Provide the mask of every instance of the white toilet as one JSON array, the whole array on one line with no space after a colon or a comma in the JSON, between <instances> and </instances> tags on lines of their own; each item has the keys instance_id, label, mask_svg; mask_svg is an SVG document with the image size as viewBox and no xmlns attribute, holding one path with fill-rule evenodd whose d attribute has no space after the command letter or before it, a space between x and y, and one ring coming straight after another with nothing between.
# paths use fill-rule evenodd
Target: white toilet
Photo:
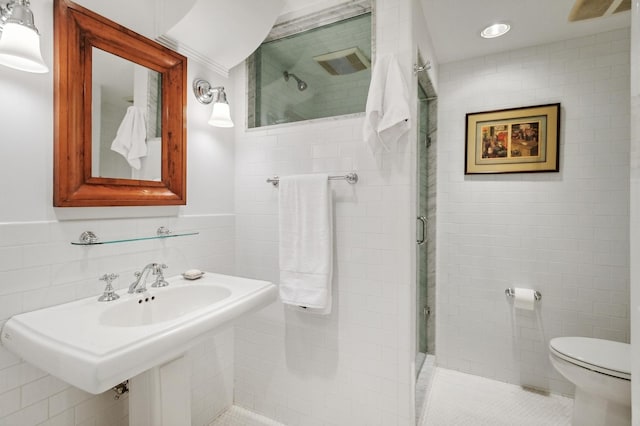
<instances>
[{"instance_id":1,"label":"white toilet","mask_svg":"<svg viewBox=\"0 0 640 426\"><path fill-rule=\"evenodd\" d=\"M582 337L560 337L551 340L549 346L551 363L562 375L576 385L572 425L577 426L626 426L631 425L631 353L629 344L599 339Z\"/></svg>"}]
</instances>

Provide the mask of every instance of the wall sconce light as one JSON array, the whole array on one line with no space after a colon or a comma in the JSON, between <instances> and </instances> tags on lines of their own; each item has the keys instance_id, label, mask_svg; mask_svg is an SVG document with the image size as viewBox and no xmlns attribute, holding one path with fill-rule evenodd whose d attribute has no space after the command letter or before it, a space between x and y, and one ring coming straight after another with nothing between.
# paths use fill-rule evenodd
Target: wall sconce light
<instances>
[{"instance_id":1,"label":"wall sconce light","mask_svg":"<svg viewBox=\"0 0 640 426\"><path fill-rule=\"evenodd\" d=\"M230 116L230 109L226 97L223 86L212 87L208 81L201 79L195 79L193 83L193 90L198 101L203 104L209 104L213 102L213 109L212 114L208 122L210 125L218 127L233 127L234 125Z\"/></svg>"},{"instance_id":2,"label":"wall sconce light","mask_svg":"<svg viewBox=\"0 0 640 426\"><path fill-rule=\"evenodd\" d=\"M37 29L34 24L33 14L29 7L29 0L12 0L5 4L0 4L0 64L19 70L35 73L47 73L49 70L43 60L40 49L40 37Z\"/></svg>"}]
</instances>

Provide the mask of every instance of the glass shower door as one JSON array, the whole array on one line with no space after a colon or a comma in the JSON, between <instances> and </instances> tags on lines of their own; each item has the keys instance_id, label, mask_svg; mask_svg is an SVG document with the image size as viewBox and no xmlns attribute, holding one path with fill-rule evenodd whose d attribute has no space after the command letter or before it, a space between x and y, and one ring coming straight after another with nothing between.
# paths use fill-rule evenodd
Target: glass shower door
<instances>
[{"instance_id":1,"label":"glass shower door","mask_svg":"<svg viewBox=\"0 0 640 426\"><path fill-rule=\"evenodd\" d=\"M416 228L417 232L416 241L417 245L416 254L416 292L416 317L416 375L419 374L427 354L427 323L429 312L428 299L428 243L428 189L429 185L428 162L428 98L423 88L418 84L419 114L419 128L417 152L417 194L416 209L417 219Z\"/></svg>"},{"instance_id":2,"label":"glass shower door","mask_svg":"<svg viewBox=\"0 0 640 426\"><path fill-rule=\"evenodd\" d=\"M436 287L436 235L435 231L437 191L436 179L437 125L437 94L430 80L427 72L418 72L418 121L416 155L416 262L416 349L415 416L416 424L420 424L426 405L429 386L435 366L435 320L437 307L435 303ZM420 57L418 63L424 63Z\"/></svg>"}]
</instances>

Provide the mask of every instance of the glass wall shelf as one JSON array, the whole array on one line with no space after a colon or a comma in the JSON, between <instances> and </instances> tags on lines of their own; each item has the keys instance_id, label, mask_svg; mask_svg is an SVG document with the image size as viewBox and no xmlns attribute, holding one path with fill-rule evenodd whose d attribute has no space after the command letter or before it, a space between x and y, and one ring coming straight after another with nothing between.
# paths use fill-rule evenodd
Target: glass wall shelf
<instances>
[{"instance_id":1,"label":"glass wall shelf","mask_svg":"<svg viewBox=\"0 0 640 426\"><path fill-rule=\"evenodd\" d=\"M155 235L151 235L147 236L126 238L103 240L99 239L92 231L86 231L82 233L77 241L72 241L71 244L74 245L86 246L95 245L110 244L149 240L162 239L198 235L200 232L192 231L181 231L173 233L164 227L159 227Z\"/></svg>"}]
</instances>

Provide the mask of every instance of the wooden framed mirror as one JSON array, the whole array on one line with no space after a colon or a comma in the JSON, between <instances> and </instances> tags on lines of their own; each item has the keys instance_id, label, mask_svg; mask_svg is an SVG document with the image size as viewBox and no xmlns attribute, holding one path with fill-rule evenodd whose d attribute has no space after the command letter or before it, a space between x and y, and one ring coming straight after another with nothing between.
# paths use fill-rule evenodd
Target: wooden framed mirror
<instances>
[{"instance_id":1,"label":"wooden framed mirror","mask_svg":"<svg viewBox=\"0 0 640 426\"><path fill-rule=\"evenodd\" d=\"M122 26L67 0L54 0L54 207L185 205L186 201L186 58L179 54Z\"/></svg>"}]
</instances>

